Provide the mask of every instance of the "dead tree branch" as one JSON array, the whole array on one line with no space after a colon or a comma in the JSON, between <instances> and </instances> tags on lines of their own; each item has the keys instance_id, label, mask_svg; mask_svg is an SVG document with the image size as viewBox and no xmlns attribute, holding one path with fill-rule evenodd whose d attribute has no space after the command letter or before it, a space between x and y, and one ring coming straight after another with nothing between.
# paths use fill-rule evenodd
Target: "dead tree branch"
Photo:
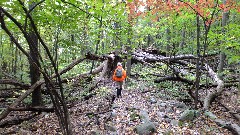
<instances>
[{"instance_id":1,"label":"dead tree branch","mask_svg":"<svg viewBox=\"0 0 240 135\"><path fill-rule=\"evenodd\" d=\"M204 100L204 110L208 110L210 106L210 104L214 99L215 98L221 94L223 90L224 84L224 82L220 79L219 78L217 75L212 69L209 65L205 64L205 68L208 72L209 75L212 79L213 80L217 83L217 87L215 91L211 93L208 94Z\"/></svg>"},{"instance_id":2,"label":"dead tree branch","mask_svg":"<svg viewBox=\"0 0 240 135\"><path fill-rule=\"evenodd\" d=\"M14 79L0 79L0 84L7 84L11 85L18 86L24 89L29 89L30 85L26 84L25 84Z\"/></svg>"},{"instance_id":3,"label":"dead tree branch","mask_svg":"<svg viewBox=\"0 0 240 135\"><path fill-rule=\"evenodd\" d=\"M36 107L23 107L13 108L9 108L11 112L12 111L28 111L43 112L54 112L54 108L49 108L38 106L40 107L34 106Z\"/></svg>"}]
</instances>

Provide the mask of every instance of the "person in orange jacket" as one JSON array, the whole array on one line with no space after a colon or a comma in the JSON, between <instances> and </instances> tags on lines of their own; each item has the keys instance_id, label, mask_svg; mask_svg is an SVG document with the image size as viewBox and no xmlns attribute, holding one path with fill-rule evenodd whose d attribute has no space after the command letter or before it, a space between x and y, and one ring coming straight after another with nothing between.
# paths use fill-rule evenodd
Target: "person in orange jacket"
<instances>
[{"instance_id":1,"label":"person in orange jacket","mask_svg":"<svg viewBox=\"0 0 240 135\"><path fill-rule=\"evenodd\" d=\"M116 87L117 91L117 97L120 97L121 95L122 88L123 82L126 78L127 77L126 72L122 67L122 65L119 61L117 64L117 67L114 72L112 77L113 81L115 81L117 85L117 89Z\"/></svg>"}]
</instances>

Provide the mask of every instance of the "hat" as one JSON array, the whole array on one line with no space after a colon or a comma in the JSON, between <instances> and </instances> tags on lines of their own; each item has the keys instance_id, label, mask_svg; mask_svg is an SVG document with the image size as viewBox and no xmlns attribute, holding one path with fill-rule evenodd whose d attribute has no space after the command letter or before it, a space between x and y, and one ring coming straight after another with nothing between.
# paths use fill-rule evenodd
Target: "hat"
<instances>
[{"instance_id":1,"label":"hat","mask_svg":"<svg viewBox=\"0 0 240 135\"><path fill-rule=\"evenodd\" d=\"M119 62L118 61L117 66L121 66L123 65Z\"/></svg>"}]
</instances>

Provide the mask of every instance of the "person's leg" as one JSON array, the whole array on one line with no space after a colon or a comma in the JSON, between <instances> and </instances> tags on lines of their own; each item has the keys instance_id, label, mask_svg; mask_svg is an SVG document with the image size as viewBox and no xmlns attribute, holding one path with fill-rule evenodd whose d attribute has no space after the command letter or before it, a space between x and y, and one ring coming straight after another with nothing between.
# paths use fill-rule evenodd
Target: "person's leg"
<instances>
[{"instance_id":1,"label":"person's leg","mask_svg":"<svg viewBox=\"0 0 240 135\"><path fill-rule=\"evenodd\" d=\"M117 97L121 97L121 94L123 82L118 82L117 95Z\"/></svg>"}]
</instances>

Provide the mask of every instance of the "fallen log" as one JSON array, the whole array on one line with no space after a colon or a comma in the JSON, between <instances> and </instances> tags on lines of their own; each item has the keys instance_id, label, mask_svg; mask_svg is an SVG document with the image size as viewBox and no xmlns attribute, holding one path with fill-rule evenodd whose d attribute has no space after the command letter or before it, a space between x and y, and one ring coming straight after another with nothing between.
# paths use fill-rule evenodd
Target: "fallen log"
<instances>
[{"instance_id":1,"label":"fallen log","mask_svg":"<svg viewBox=\"0 0 240 135\"><path fill-rule=\"evenodd\" d=\"M1 88L0 91L10 91L21 90L23 88L19 87L15 87L13 88Z\"/></svg>"},{"instance_id":2,"label":"fallen log","mask_svg":"<svg viewBox=\"0 0 240 135\"><path fill-rule=\"evenodd\" d=\"M5 121L1 121L0 124L0 128L4 128L5 127L19 124L23 122L24 121L30 120L31 119L38 115L39 114L36 113L32 114L28 114L27 116L21 117L15 117Z\"/></svg>"},{"instance_id":3,"label":"fallen log","mask_svg":"<svg viewBox=\"0 0 240 135\"><path fill-rule=\"evenodd\" d=\"M178 76L167 76L169 77L165 77L158 79L154 80L154 83L159 83L165 81L180 81L186 83L190 85L193 85L194 83L194 82Z\"/></svg>"},{"instance_id":4,"label":"fallen log","mask_svg":"<svg viewBox=\"0 0 240 135\"><path fill-rule=\"evenodd\" d=\"M75 82L82 78L82 77L86 77L90 75L94 75L100 73L102 70L104 66L104 64L102 64L100 65L91 71L86 72L78 75L77 76L72 78L68 78L68 80L73 80L71 81Z\"/></svg>"},{"instance_id":5,"label":"fallen log","mask_svg":"<svg viewBox=\"0 0 240 135\"><path fill-rule=\"evenodd\" d=\"M29 84L25 84L14 79L0 79L0 84L7 84L11 85L18 86L24 89L29 89L30 87L30 85Z\"/></svg>"},{"instance_id":6,"label":"fallen log","mask_svg":"<svg viewBox=\"0 0 240 135\"><path fill-rule=\"evenodd\" d=\"M214 81L217 83L217 87L215 91L208 94L204 100L204 110L208 110L210 106L210 103L218 96L223 92L224 82L220 79L219 79L217 75L211 68L211 67L206 64L205 63L205 68L208 72L209 75L212 79Z\"/></svg>"},{"instance_id":7,"label":"fallen log","mask_svg":"<svg viewBox=\"0 0 240 135\"><path fill-rule=\"evenodd\" d=\"M43 112L54 112L54 108L49 108L38 106L34 106L36 107L23 107L13 108L9 108L10 111L28 111Z\"/></svg>"},{"instance_id":8,"label":"fallen log","mask_svg":"<svg viewBox=\"0 0 240 135\"><path fill-rule=\"evenodd\" d=\"M20 96L20 95L13 92L1 92L0 98L5 98L3 99L8 98L16 98Z\"/></svg>"},{"instance_id":9,"label":"fallen log","mask_svg":"<svg viewBox=\"0 0 240 135\"><path fill-rule=\"evenodd\" d=\"M85 55L86 58L90 60L94 60L103 61L108 59L112 59L111 53L110 55L105 55L101 56L93 54L89 52Z\"/></svg>"},{"instance_id":10,"label":"fallen log","mask_svg":"<svg viewBox=\"0 0 240 135\"><path fill-rule=\"evenodd\" d=\"M141 61L150 62L150 63L153 62L159 62L168 61L168 62L180 60L189 59L195 59L197 58L193 55L180 55L168 57L165 57L161 55L156 55L140 51L136 51L138 52L135 52L132 54L134 59Z\"/></svg>"},{"instance_id":11,"label":"fallen log","mask_svg":"<svg viewBox=\"0 0 240 135\"><path fill-rule=\"evenodd\" d=\"M97 84L102 81L104 76L105 76L109 65L108 66L109 61L107 60L105 60L102 65L103 65L103 66L100 76L95 79L95 83L94 81L90 87L89 86L88 92L91 92L95 87L96 89Z\"/></svg>"},{"instance_id":12,"label":"fallen log","mask_svg":"<svg viewBox=\"0 0 240 135\"><path fill-rule=\"evenodd\" d=\"M156 75L150 74L154 76L163 77L159 79L155 79L154 82L154 83L158 83L166 81L177 81L181 82L186 83L189 85L193 85L194 83L194 81L189 80L185 78L181 77L172 76L164 77L161 75ZM215 84L207 84L209 85L204 84L200 84L200 88L208 87L208 88L212 87L216 87L219 85ZM227 83L226 85L225 83L223 87L225 88L234 86L236 87L239 85L235 83Z\"/></svg>"}]
</instances>

